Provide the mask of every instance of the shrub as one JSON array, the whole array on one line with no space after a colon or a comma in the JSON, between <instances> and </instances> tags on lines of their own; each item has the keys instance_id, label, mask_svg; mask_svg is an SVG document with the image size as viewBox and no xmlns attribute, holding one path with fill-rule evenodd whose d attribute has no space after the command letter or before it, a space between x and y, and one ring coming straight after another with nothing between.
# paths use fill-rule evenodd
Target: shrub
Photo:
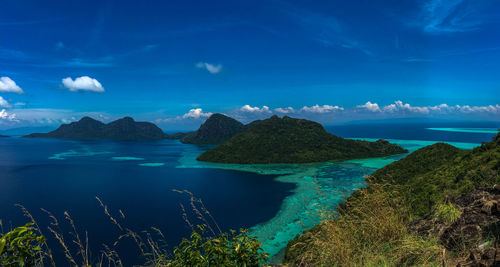
<instances>
[{"instance_id":1,"label":"shrub","mask_svg":"<svg viewBox=\"0 0 500 267\"><path fill-rule=\"evenodd\" d=\"M163 257L157 261L157 264L171 266L259 266L265 263L268 254L263 252L261 243L254 237L248 235L246 230L242 230L238 233L232 229L229 233L222 233L218 236L214 238L204 237L205 231L205 226L199 225L197 231L193 231L189 239L184 238L179 245L174 250L171 258Z\"/></svg>"},{"instance_id":2,"label":"shrub","mask_svg":"<svg viewBox=\"0 0 500 267\"><path fill-rule=\"evenodd\" d=\"M461 215L461 211L456 208L452 203L443 203L438 205L437 204L435 215L437 218L449 224L453 224L460 216Z\"/></svg>"},{"instance_id":3,"label":"shrub","mask_svg":"<svg viewBox=\"0 0 500 267\"><path fill-rule=\"evenodd\" d=\"M0 266L14 267L17 266L34 266L40 263L43 259L42 245L45 243L45 237L41 235L37 235L33 226L33 223L28 223L25 225L14 229L0 236Z\"/></svg>"}]
</instances>

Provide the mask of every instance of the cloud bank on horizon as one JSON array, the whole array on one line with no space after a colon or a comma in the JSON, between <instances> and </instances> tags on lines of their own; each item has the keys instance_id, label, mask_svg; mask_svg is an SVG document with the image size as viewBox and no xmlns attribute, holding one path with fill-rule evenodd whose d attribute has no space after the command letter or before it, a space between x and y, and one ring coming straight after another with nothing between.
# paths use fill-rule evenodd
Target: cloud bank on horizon
<instances>
[{"instance_id":1,"label":"cloud bank on horizon","mask_svg":"<svg viewBox=\"0 0 500 267\"><path fill-rule=\"evenodd\" d=\"M454 119L475 119L488 120L500 122L500 104L482 106L460 105L452 105L444 104L429 106L413 106L399 100L384 106L369 101L364 104L351 107L343 107L331 105L322 105L304 106L300 108L286 107L271 108L267 106L259 106L244 105L239 108L234 108L221 112L244 123L248 123L254 120L265 119L273 115L310 119L327 125L359 120L417 118ZM116 115L109 114L102 112L74 112L70 110L38 109L15 109L8 111L3 107L0 114L0 126L16 127L30 125L44 126L49 125L56 125L78 120L85 115L107 122L128 114ZM164 129L181 129L186 130L195 129L215 112L205 111L201 108L194 108L181 115L164 117L146 120L156 123ZM0 107L2 102L0 97Z\"/></svg>"}]
</instances>

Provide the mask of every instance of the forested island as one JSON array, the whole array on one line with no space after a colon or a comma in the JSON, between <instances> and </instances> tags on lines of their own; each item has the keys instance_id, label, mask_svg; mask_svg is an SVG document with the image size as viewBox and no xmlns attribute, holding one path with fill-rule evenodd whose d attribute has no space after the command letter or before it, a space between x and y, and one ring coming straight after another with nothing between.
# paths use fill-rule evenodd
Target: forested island
<instances>
[{"instance_id":1,"label":"forested island","mask_svg":"<svg viewBox=\"0 0 500 267\"><path fill-rule=\"evenodd\" d=\"M384 140L373 142L345 139L329 133L318 123L303 119L297 119L286 116L282 118L273 115L271 118L253 123L251 127L231 138L226 142L215 148L200 155L197 159L203 161L222 163L257 164L290 163L303 163L335 161L359 158L379 157L409 152L407 150Z\"/></svg>"},{"instance_id":2,"label":"forested island","mask_svg":"<svg viewBox=\"0 0 500 267\"><path fill-rule=\"evenodd\" d=\"M81 139L100 139L123 140L156 140L165 139L170 137L154 124L149 122L136 122L132 117L125 117L106 124L100 121L88 117L84 117L78 121L62 125L57 129L47 133L34 133L24 136L27 138L37 138L41 137L46 138L58 138Z\"/></svg>"}]
</instances>

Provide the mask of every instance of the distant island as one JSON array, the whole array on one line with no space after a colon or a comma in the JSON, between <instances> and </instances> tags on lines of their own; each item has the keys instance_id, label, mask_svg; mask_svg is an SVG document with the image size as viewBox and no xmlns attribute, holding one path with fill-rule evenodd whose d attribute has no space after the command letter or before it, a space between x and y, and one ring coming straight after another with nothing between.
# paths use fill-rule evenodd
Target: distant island
<instances>
[{"instance_id":1,"label":"distant island","mask_svg":"<svg viewBox=\"0 0 500 267\"><path fill-rule=\"evenodd\" d=\"M0 138L6 138L10 136L0 135Z\"/></svg>"},{"instance_id":2,"label":"distant island","mask_svg":"<svg viewBox=\"0 0 500 267\"><path fill-rule=\"evenodd\" d=\"M290 163L304 163L334 161L373 157L379 157L409 152L405 149L384 140L373 142L345 139L329 133L318 123L303 119L297 119L286 116L281 118L275 115L268 119L256 123L251 127L233 137L219 146L200 155L197 159L203 161L222 163L255 164Z\"/></svg>"},{"instance_id":3,"label":"distant island","mask_svg":"<svg viewBox=\"0 0 500 267\"><path fill-rule=\"evenodd\" d=\"M197 131L185 135L181 140L182 143L191 144L221 144L228 140L235 135L241 132L246 128L244 124L232 118L222 114L217 113L210 116L200 127Z\"/></svg>"},{"instance_id":4,"label":"distant island","mask_svg":"<svg viewBox=\"0 0 500 267\"><path fill-rule=\"evenodd\" d=\"M132 117L125 117L106 124L100 121L88 117L84 117L78 121L62 125L57 129L47 133L34 133L24 136L27 138L58 138L81 139L100 139L123 140L157 140L169 138L169 135L165 134L161 129L154 124L149 122L136 122Z\"/></svg>"},{"instance_id":5,"label":"distant island","mask_svg":"<svg viewBox=\"0 0 500 267\"><path fill-rule=\"evenodd\" d=\"M196 132L176 132L178 133L168 134L166 135L166 139L177 140L181 140L187 136L190 135L194 134Z\"/></svg>"}]
</instances>

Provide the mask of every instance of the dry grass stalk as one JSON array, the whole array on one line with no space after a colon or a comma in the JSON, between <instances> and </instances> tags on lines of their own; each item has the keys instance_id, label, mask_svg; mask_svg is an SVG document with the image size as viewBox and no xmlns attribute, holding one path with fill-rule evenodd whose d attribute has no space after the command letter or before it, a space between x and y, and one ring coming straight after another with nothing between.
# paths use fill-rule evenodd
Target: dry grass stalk
<instances>
[{"instance_id":1,"label":"dry grass stalk","mask_svg":"<svg viewBox=\"0 0 500 267\"><path fill-rule=\"evenodd\" d=\"M122 227L114 217L109 213L108 208L107 206L103 204L103 203L100 199L100 198L96 196L95 198L97 199L101 206L104 210L105 213L110 219L113 223L114 224L122 231L123 231L123 229Z\"/></svg>"},{"instance_id":2,"label":"dry grass stalk","mask_svg":"<svg viewBox=\"0 0 500 267\"><path fill-rule=\"evenodd\" d=\"M34 229L40 235L45 236L42 231L37 222L34 218L24 206L20 204L13 205L21 209L25 217L29 218L31 223L35 226ZM54 261L52 252L48 245L46 241L43 242L43 247L45 248L44 255L48 257L50 262L52 266L55 266L55 261ZM39 257L42 257L41 253Z\"/></svg>"}]
</instances>

